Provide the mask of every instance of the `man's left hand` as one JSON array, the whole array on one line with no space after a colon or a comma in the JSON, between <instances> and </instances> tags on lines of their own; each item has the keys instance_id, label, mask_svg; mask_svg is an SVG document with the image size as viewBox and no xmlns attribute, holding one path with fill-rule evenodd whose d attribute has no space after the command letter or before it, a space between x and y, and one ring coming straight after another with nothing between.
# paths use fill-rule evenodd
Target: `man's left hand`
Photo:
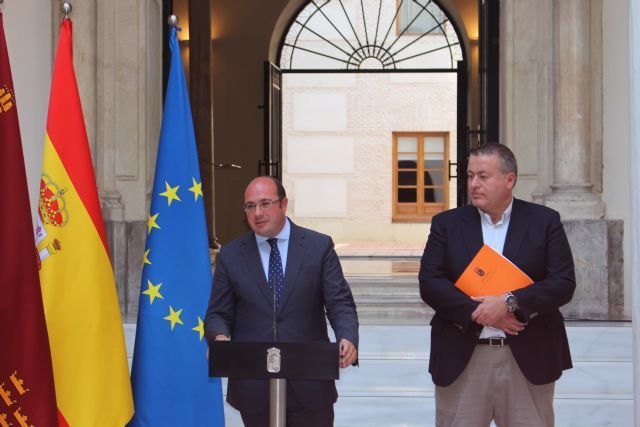
<instances>
[{"instance_id":1,"label":"man's left hand","mask_svg":"<svg viewBox=\"0 0 640 427\"><path fill-rule=\"evenodd\" d=\"M492 326L498 322L503 316L508 313L504 295L500 295L496 296L490 296L472 297L473 301L481 302L471 315L472 320L483 326Z\"/></svg>"},{"instance_id":2,"label":"man's left hand","mask_svg":"<svg viewBox=\"0 0 640 427\"><path fill-rule=\"evenodd\" d=\"M345 368L353 364L357 359L357 350L353 344L348 339L342 338L339 343L340 357L340 368Z\"/></svg>"}]
</instances>

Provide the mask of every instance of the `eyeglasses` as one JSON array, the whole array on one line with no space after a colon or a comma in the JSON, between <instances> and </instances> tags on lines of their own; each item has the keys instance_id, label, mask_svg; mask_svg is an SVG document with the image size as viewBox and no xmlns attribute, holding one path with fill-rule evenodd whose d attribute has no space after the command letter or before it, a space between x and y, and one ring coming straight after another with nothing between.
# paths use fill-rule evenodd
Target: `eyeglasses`
<instances>
[{"instance_id":1,"label":"eyeglasses","mask_svg":"<svg viewBox=\"0 0 640 427\"><path fill-rule=\"evenodd\" d=\"M255 211L258 206L262 210L266 210L270 208L275 203L280 202L283 200L281 199L277 199L275 200L262 200L257 203L250 202L242 205L242 208L244 212L250 212Z\"/></svg>"}]
</instances>

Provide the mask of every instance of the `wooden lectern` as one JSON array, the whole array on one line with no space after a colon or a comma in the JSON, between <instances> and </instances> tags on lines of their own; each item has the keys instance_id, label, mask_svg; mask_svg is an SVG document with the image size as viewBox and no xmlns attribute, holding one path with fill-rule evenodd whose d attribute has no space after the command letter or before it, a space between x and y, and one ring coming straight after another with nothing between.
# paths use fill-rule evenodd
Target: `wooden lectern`
<instances>
[{"instance_id":1,"label":"wooden lectern","mask_svg":"<svg viewBox=\"0 0 640 427\"><path fill-rule=\"evenodd\" d=\"M224 377L240 379L270 379L270 427L285 427L286 421L286 379L303 380L335 380L339 378L339 347L337 343L323 342L247 342L225 341L210 341L209 370L209 377Z\"/></svg>"}]
</instances>

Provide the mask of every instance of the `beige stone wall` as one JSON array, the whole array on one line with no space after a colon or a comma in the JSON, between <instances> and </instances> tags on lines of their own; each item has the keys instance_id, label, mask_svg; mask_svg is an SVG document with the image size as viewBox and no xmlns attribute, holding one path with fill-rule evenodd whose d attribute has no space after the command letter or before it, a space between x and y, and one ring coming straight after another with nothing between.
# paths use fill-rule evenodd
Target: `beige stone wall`
<instances>
[{"instance_id":1,"label":"beige stone wall","mask_svg":"<svg viewBox=\"0 0 640 427\"><path fill-rule=\"evenodd\" d=\"M515 150L522 170L516 192L519 197L557 204L569 213L586 200L592 207L581 216L624 221L625 243L608 251L621 258L629 253L630 203L628 106L628 0L502 0L501 5L501 140ZM285 108L292 108L284 120L290 125L284 159L294 220L345 239L372 239L372 229L380 239L425 241L428 224L392 224L391 219L391 130L425 131L451 129L451 142L455 144L455 104L441 112L444 83L412 82L405 93L391 74L378 74L370 82L361 78L339 83L316 75L301 76L312 81L296 88L285 82ZM125 279L137 300L135 268L140 257L161 114L161 0L99 2L95 0L74 0L74 54L77 76L106 219L113 225L113 251L119 287ZM273 0L248 7L242 2L214 2L214 45L215 162L244 164L241 171L227 171L216 174L217 205L229 211L219 227L227 240L240 233L238 204L245 184L256 172L262 149L263 59L275 59L282 12L293 13L300 1ZM3 7L5 28L10 51L32 200L35 204L53 56L60 17L57 4L33 0L6 1ZM573 60L571 46L558 38L560 28L579 31L579 51L589 48L588 62L580 63L590 79L576 92L579 106L588 103L588 126L581 129L580 138L566 142L573 113L584 111L574 106L559 116L557 107L572 107L558 97L558 84L572 85L576 82L560 80L553 74L559 58ZM625 314L629 314L630 264L624 266ZM584 186L563 182L577 176L587 181ZM558 171L558 161L576 169ZM567 11L582 11L589 9L583 18ZM439 110L428 110L429 105L438 105ZM573 194L574 186L584 193ZM556 190L556 199L547 197ZM352 135L344 129L357 129Z\"/></svg>"},{"instance_id":2,"label":"beige stone wall","mask_svg":"<svg viewBox=\"0 0 640 427\"><path fill-rule=\"evenodd\" d=\"M290 201L289 213L294 221L331 234L336 241L365 240L424 241L429 226L425 223L407 224L392 223L392 133L401 131L422 132L447 132L449 136L449 159L456 162L456 73L402 73L395 74L285 74L283 81L283 143L284 181ZM456 206L456 184L450 180L449 206Z\"/></svg>"}]
</instances>

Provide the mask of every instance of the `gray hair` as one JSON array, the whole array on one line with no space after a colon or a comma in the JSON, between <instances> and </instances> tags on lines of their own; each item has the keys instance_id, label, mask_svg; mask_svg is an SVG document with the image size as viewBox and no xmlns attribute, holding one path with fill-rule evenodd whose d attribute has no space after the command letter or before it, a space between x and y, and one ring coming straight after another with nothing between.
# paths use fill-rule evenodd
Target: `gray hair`
<instances>
[{"instance_id":1,"label":"gray hair","mask_svg":"<svg viewBox=\"0 0 640 427\"><path fill-rule=\"evenodd\" d=\"M491 155L497 155L500 160L500 167L502 174L513 172L517 177L518 173L517 161L512 151L505 145L497 143L488 143L483 145L482 145L475 148L470 151L470 156Z\"/></svg>"}]
</instances>

